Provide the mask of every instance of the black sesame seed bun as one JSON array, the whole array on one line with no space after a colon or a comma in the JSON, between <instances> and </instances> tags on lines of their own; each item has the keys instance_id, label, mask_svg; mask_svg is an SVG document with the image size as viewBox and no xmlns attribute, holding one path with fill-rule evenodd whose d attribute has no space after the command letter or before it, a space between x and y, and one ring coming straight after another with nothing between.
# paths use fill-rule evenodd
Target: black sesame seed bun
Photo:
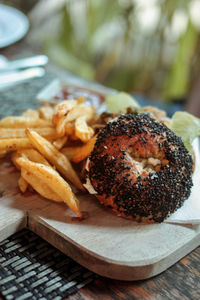
<instances>
[{"instance_id":1,"label":"black sesame seed bun","mask_svg":"<svg viewBox=\"0 0 200 300\"><path fill-rule=\"evenodd\" d=\"M96 191L98 200L106 206L111 207L116 214L140 222L161 222L180 207L181 207L184 201L189 197L192 185L192 175L193 163L192 158L185 147L180 137L176 136L168 127L153 119L146 114L129 114L122 115L115 120L109 123L99 132L95 146L91 154L89 164L89 176L92 186Z\"/></svg>"}]
</instances>

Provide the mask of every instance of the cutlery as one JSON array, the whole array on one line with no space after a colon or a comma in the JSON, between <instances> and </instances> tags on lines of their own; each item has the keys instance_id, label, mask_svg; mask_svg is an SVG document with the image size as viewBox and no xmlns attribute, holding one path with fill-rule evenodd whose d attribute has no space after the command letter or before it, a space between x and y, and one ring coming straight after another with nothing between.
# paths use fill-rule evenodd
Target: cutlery
<instances>
[{"instance_id":1,"label":"cutlery","mask_svg":"<svg viewBox=\"0 0 200 300\"><path fill-rule=\"evenodd\" d=\"M41 77L44 76L45 72L46 71L42 68L37 67L33 68L30 68L25 70L19 71L13 71L8 73L0 74L0 89L2 89L14 84L16 84L29 79L37 77Z\"/></svg>"},{"instance_id":2,"label":"cutlery","mask_svg":"<svg viewBox=\"0 0 200 300\"><path fill-rule=\"evenodd\" d=\"M46 65L48 61L48 57L44 55L38 55L30 57L20 59L11 61L7 60L4 56L0 55L0 73L15 70L20 69L24 69L32 67L42 66Z\"/></svg>"}]
</instances>

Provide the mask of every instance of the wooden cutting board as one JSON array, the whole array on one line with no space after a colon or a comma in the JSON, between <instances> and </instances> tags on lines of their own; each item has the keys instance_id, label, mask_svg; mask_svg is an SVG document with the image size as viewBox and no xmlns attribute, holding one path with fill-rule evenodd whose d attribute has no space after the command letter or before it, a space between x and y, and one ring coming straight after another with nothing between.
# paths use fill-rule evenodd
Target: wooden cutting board
<instances>
[{"instance_id":1,"label":"wooden cutting board","mask_svg":"<svg viewBox=\"0 0 200 300\"><path fill-rule=\"evenodd\" d=\"M86 212L86 216L84 220L78 221L74 218L73 214L65 205L52 202L44 199L35 193L26 192L23 196L19 191L17 185L17 181L19 177L19 173L8 161L0 160L0 240L4 239L22 228L27 227L82 265L99 274L107 277L122 280L133 280L146 279L162 272L186 255L200 244L200 225L188 225L168 224L164 223L160 224L136 224L131 221L117 217L109 210L100 205L94 197L88 195L78 196L81 202L81 210Z\"/></svg>"}]
</instances>

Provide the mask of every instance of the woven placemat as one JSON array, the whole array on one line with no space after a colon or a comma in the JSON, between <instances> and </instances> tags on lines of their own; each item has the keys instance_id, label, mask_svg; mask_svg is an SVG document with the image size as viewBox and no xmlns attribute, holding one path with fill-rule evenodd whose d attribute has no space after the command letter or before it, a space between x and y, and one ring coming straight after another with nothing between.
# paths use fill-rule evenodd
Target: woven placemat
<instances>
[{"instance_id":1,"label":"woven placemat","mask_svg":"<svg viewBox=\"0 0 200 300\"><path fill-rule=\"evenodd\" d=\"M79 289L92 281L96 275L78 264L32 232L26 229L24 229L5 240L0 243L0 291L5 298L9 300L13 299L17 300L32 299L50 299L58 300L62 299L75 292Z\"/></svg>"}]
</instances>

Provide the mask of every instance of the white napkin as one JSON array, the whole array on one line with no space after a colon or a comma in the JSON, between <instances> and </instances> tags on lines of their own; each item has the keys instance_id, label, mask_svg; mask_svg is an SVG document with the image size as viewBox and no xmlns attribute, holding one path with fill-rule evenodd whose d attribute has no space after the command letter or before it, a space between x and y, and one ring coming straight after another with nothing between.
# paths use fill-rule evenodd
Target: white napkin
<instances>
[{"instance_id":1,"label":"white napkin","mask_svg":"<svg viewBox=\"0 0 200 300\"><path fill-rule=\"evenodd\" d=\"M199 139L195 139L193 145L194 150L195 154L195 170L193 176L193 185L190 196L184 203L184 205L168 218L164 221L169 223L173 223L194 224L200 224L200 143Z\"/></svg>"}]
</instances>

